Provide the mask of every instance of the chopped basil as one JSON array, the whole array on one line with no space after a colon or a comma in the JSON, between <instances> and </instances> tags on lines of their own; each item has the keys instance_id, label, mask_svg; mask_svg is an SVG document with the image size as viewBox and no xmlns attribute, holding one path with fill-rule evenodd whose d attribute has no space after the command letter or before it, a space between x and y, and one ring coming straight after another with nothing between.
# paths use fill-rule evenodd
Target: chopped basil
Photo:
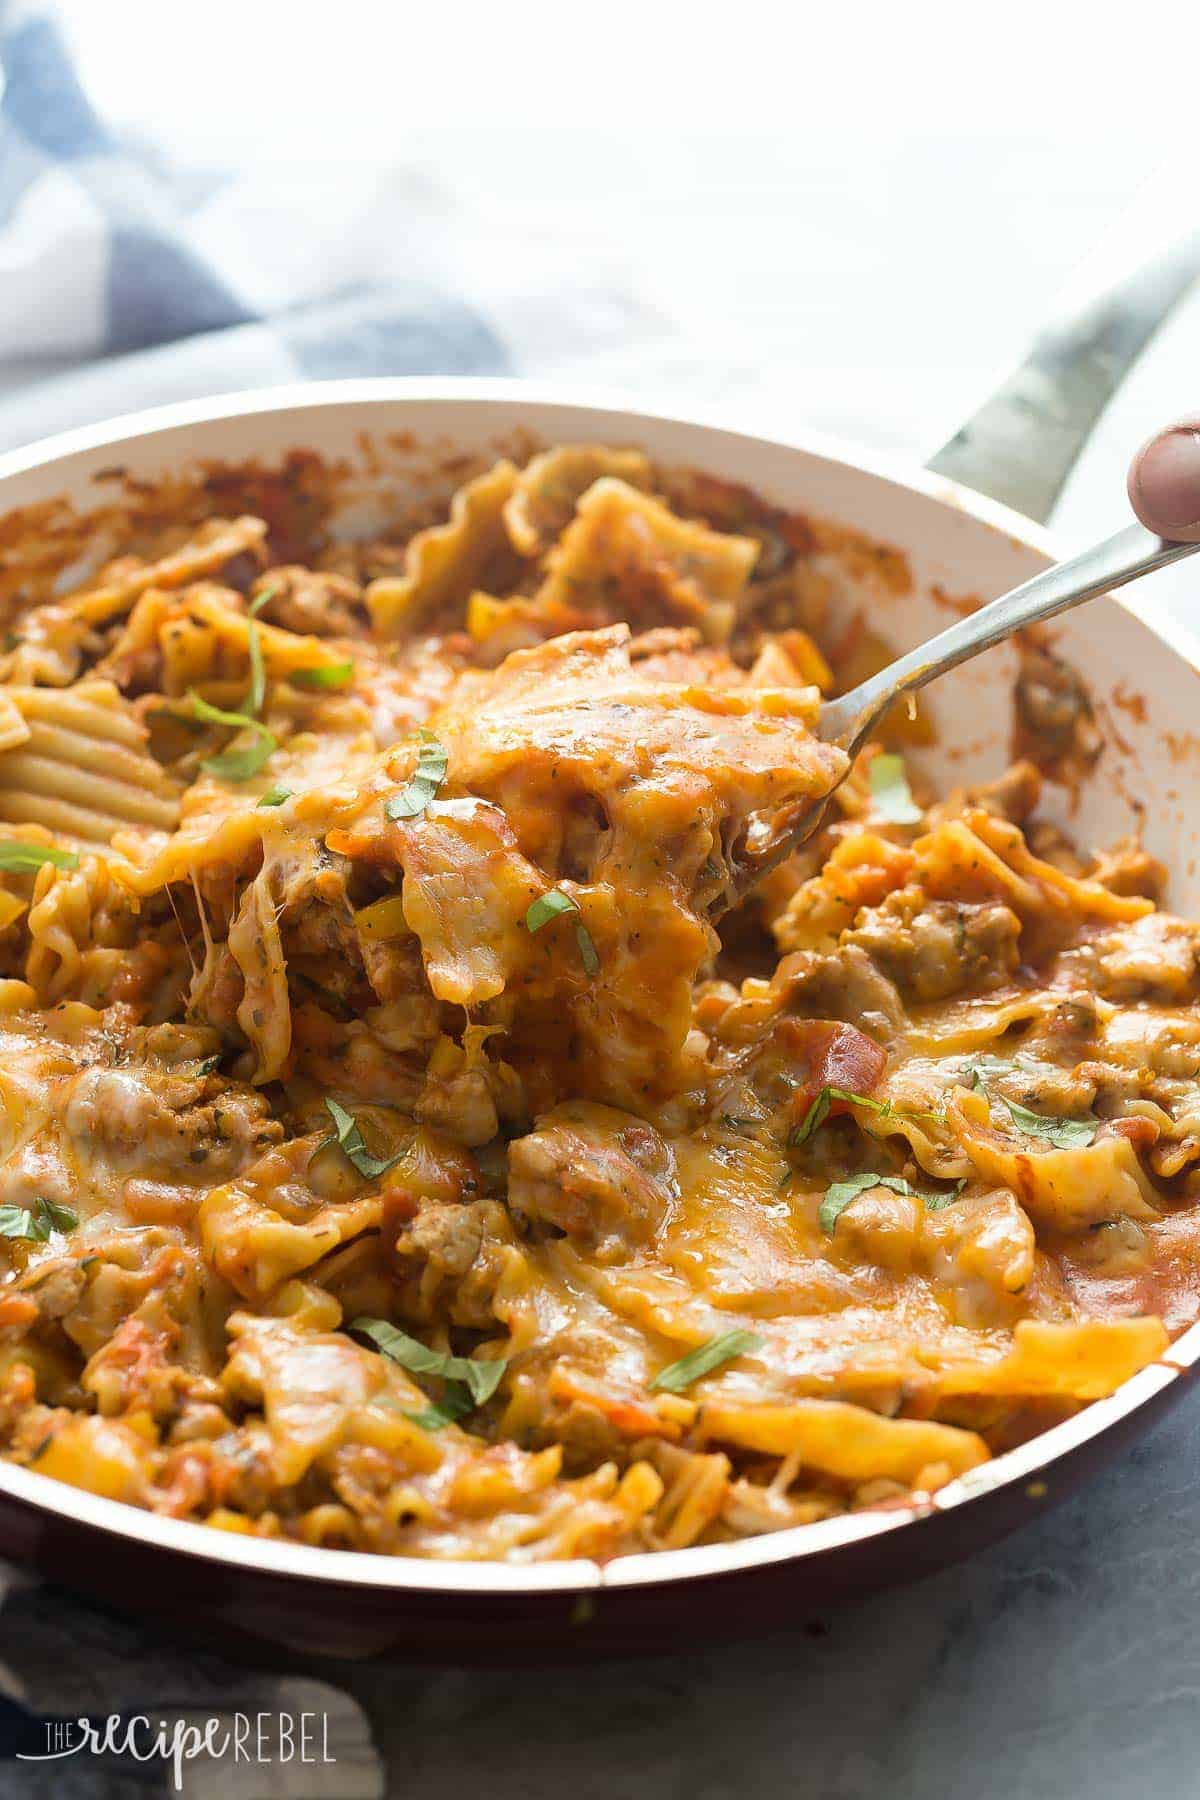
<instances>
[{"instance_id":1,"label":"chopped basil","mask_svg":"<svg viewBox=\"0 0 1200 1800\"><path fill-rule=\"evenodd\" d=\"M901 1195L911 1195L913 1191L909 1183L901 1178L870 1172L865 1172L833 1184L828 1188L819 1208L818 1221L821 1228L827 1235L832 1235L841 1214L849 1204L863 1192L875 1187L884 1186Z\"/></svg>"},{"instance_id":2,"label":"chopped basil","mask_svg":"<svg viewBox=\"0 0 1200 1800\"><path fill-rule=\"evenodd\" d=\"M202 734L205 728L203 722L192 715L165 706L152 709L144 715L145 721L152 724L176 726L193 734Z\"/></svg>"},{"instance_id":3,"label":"chopped basil","mask_svg":"<svg viewBox=\"0 0 1200 1800\"><path fill-rule=\"evenodd\" d=\"M251 685L243 705L243 712L256 718L261 712L265 697L266 680L259 629L254 621L257 614L279 590L278 584L271 584L260 593L249 603L248 650L251 673Z\"/></svg>"},{"instance_id":4,"label":"chopped basil","mask_svg":"<svg viewBox=\"0 0 1200 1800\"><path fill-rule=\"evenodd\" d=\"M217 1053L209 1056L198 1062L195 1071L196 1078L205 1076L217 1070L221 1061L221 1054Z\"/></svg>"},{"instance_id":5,"label":"chopped basil","mask_svg":"<svg viewBox=\"0 0 1200 1800\"><path fill-rule=\"evenodd\" d=\"M553 888L533 901L525 913L525 926L530 933L536 933L555 918L580 910L576 900L560 888ZM595 943L585 925L581 922L575 926L575 937L585 972L591 977L599 972L601 965Z\"/></svg>"},{"instance_id":6,"label":"chopped basil","mask_svg":"<svg viewBox=\"0 0 1200 1800\"><path fill-rule=\"evenodd\" d=\"M74 1229L79 1225L78 1214L72 1209L45 1198L41 1198L38 1204L43 1213L49 1220L53 1228L63 1231Z\"/></svg>"},{"instance_id":7,"label":"chopped basil","mask_svg":"<svg viewBox=\"0 0 1200 1800\"><path fill-rule=\"evenodd\" d=\"M79 867L79 858L76 853L21 840L0 840L0 871L19 873L33 872L48 863L62 870L73 870Z\"/></svg>"},{"instance_id":8,"label":"chopped basil","mask_svg":"<svg viewBox=\"0 0 1200 1800\"><path fill-rule=\"evenodd\" d=\"M437 1352L386 1321L363 1316L352 1321L351 1329L369 1337L379 1350L410 1373L431 1374L466 1387L475 1405L484 1405L496 1391L507 1367L507 1359L475 1359Z\"/></svg>"},{"instance_id":9,"label":"chopped basil","mask_svg":"<svg viewBox=\"0 0 1200 1800\"><path fill-rule=\"evenodd\" d=\"M411 1422L427 1432L435 1432L452 1423L456 1423L474 1409L474 1403L467 1388L450 1385L442 1400L418 1411L402 1409L404 1416Z\"/></svg>"},{"instance_id":10,"label":"chopped basil","mask_svg":"<svg viewBox=\"0 0 1200 1800\"><path fill-rule=\"evenodd\" d=\"M259 771L277 747L277 739L261 722L243 713L225 711L214 706L193 690L189 691L194 717L204 722L223 725L239 730L250 729L255 735L254 743L239 750L230 750L202 761L202 767L217 778L240 782L249 779Z\"/></svg>"},{"instance_id":11,"label":"chopped basil","mask_svg":"<svg viewBox=\"0 0 1200 1800\"><path fill-rule=\"evenodd\" d=\"M351 660L343 663L293 669L287 678L292 684L314 689L327 688L340 688L352 683L356 667Z\"/></svg>"},{"instance_id":12,"label":"chopped basil","mask_svg":"<svg viewBox=\"0 0 1200 1800\"><path fill-rule=\"evenodd\" d=\"M1040 1115L1010 1100L1005 1100L1006 1105L1016 1126L1027 1135L1042 1138L1058 1148L1080 1147L1092 1144L1099 1127L1096 1122L1050 1117Z\"/></svg>"},{"instance_id":13,"label":"chopped basil","mask_svg":"<svg viewBox=\"0 0 1200 1800\"><path fill-rule=\"evenodd\" d=\"M327 1095L324 1104L336 1128L323 1142L319 1149L335 1142L361 1175L369 1179L377 1178L401 1160L404 1151L385 1159L375 1157L368 1151L360 1129L354 1117Z\"/></svg>"},{"instance_id":14,"label":"chopped basil","mask_svg":"<svg viewBox=\"0 0 1200 1800\"><path fill-rule=\"evenodd\" d=\"M593 940L585 925L581 923L576 926L575 933L577 944L585 971L590 977L596 975L600 968L600 959Z\"/></svg>"},{"instance_id":15,"label":"chopped basil","mask_svg":"<svg viewBox=\"0 0 1200 1800\"><path fill-rule=\"evenodd\" d=\"M915 1189L903 1178L871 1172L865 1172L833 1184L828 1188L819 1208L818 1220L822 1230L828 1235L833 1235L837 1221L847 1206L863 1192L875 1187L885 1187L898 1194L921 1199L927 1210L942 1210L957 1199L967 1184L966 1178L960 1179L950 1191L924 1191Z\"/></svg>"},{"instance_id":16,"label":"chopped basil","mask_svg":"<svg viewBox=\"0 0 1200 1800\"><path fill-rule=\"evenodd\" d=\"M291 796L291 790L280 787L273 787L260 797L256 804L260 808L268 807L272 808L282 806Z\"/></svg>"},{"instance_id":17,"label":"chopped basil","mask_svg":"<svg viewBox=\"0 0 1200 1800\"><path fill-rule=\"evenodd\" d=\"M963 1067L962 1074L965 1083L975 1091L984 1086L985 1078L1014 1073L1016 1065L1010 1060L986 1054L982 1054L971 1058Z\"/></svg>"},{"instance_id":18,"label":"chopped basil","mask_svg":"<svg viewBox=\"0 0 1200 1800\"><path fill-rule=\"evenodd\" d=\"M249 614L252 618L259 613L266 604L280 592L280 584L274 583L268 585L250 601L248 609Z\"/></svg>"},{"instance_id":19,"label":"chopped basil","mask_svg":"<svg viewBox=\"0 0 1200 1800\"><path fill-rule=\"evenodd\" d=\"M881 1112L890 1111L890 1103L875 1102L866 1096L831 1086L824 1086L809 1105L802 1120L789 1136L788 1143L794 1147L805 1143L828 1117L832 1100L836 1099L873 1108Z\"/></svg>"},{"instance_id":20,"label":"chopped basil","mask_svg":"<svg viewBox=\"0 0 1200 1800\"><path fill-rule=\"evenodd\" d=\"M913 800L902 756L895 754L879 754L873 758L869 766L868 779L875 812L890 822L901 824L915 824L922 820L922 813Z\"/></svg>"},{"instance_id":21,"label":"chopped basil","mask_svg":"<svg viewBox=\"0 0 1200 1800\"><path fill-rule=\"evenodd\" d=\"M385 803L385 814L393 821L415 817L421 814L438 793L445 779L449 753L432 732L422 729L420 734L422 739L415 772L401 792Z\"/></svg>"},{"instance_id":22,"label":"chopped basil","mask_svg":"<svg viewBox=\"0 0 1200 1800\"><path fill-rule=\"evenodd\" d=\"M649 1384L651 1390L679 1393L720 1366L742 1355L763 1348L764 1340L752 1332L742 1329L736 1329L713 1337L662 1370Z\"/></svg>"},{"instance_id":23,"label":"chopped basil","mask_svg":"<svg viewBox=\"0 0 1200 1800\"><path fill-rule=\"evenodd\" d=\"M448 1383L442 1400L419 1412L407 1412L406 1416L425 1430L434 1431L483 1405L494 1395L507 1367L507 1359L474 1359L436 1352L384 1320L361 1316L352 1322L350 1330L368 1337L379 1351L410 1373L435 1375Z\"/></svg>"},{"instance_id":24,"label":"chopped basil","mask_svg":"<svg viewBox=\"0 0 1200 1800\"><path fill-rule=\"evenodd\" d=\"M251 673L251 684L243 704L243 712L255 718L261 713L265 697L266 677L258 625L252 620L249 625L247 642Z\"/></svg>"},{"instance_id":25,"label":"chopped basil","mask_svg":"<svg viewBox=\"0 0 1200 1800\"><path fill-rule=\"evenodd\" d=\"M793 1147L799 1146L808 1140L828 1116L831 1103L835 1099L870 1109L885 1118L895 1115L899 1117L938 1123L938 1115L930 1112L898 1108L889 1100L880 1101L868 1096L830 1086L822 1088L810 1105L800 1123L789 1136L788 1143Z\"/></svg>"},{"instance_id":26,"label":"chopped basil","mask_svg":"<svg viewBox=\"0 0 1200 1800\"><path fill-rule=\"evenodd\" d=\"M0 1207L0 1237L39 1242L47 1241L53 1228L64 1232L78 1227L78 1215L71 1209L40 1197L31 1210L10 1205Z\"/></svg>"},{"instance_id":27,"label":"chopped basil","mask_svg":"<svg viewBox=\"0 0 1200 1800\"><path fill-rule=\"evenodd\" d=\"M525 924L529 933L535 933L556 917L579 910L578 903L569 894L558 888L553 888L533 901L526 911Z\"/></svg>"},{"instance_id":28,"label":"chopped basil","mask_svg":"<svg viewBox=\"0 0 1200 1800\"><path fill-rule=\"evenodd\" d=\"M958 1199L967 1184L967 1178L961 1178L955 1182L952 1188L947 1191L929 1192L923 1193L922 1197L926 1210L933 1211L944 1209Z\"/></svg>"}]
</instances>

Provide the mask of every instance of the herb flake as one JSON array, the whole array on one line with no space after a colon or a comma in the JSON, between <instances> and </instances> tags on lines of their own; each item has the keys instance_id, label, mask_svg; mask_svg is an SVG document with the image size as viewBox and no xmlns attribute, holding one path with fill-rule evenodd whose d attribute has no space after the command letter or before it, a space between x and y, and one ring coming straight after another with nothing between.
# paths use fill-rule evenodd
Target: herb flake
<instances>
[{"instance_id":1,"label":"herb flake","mask_svg":"<svg viewBox=\"0 0 1200 1800\"><path fill-rule=\"evenodd\" d=\"M416 770L402 791L385 803L385 814L391 820L396 821L419 816L436 797L445 779L448 763L448 752L433 732L422 728Z\"/></svg>"},{"instance_id":2,"label":"herb flake","mask_svg":"<svg viewBox=\"0 0 1200 1800\"><path fill-rule=\"evenodd\" d=\"M340 689L350 684L354 680L355 666L352 660L339 663L296 668L289 673L288 680L294 685L311 689Z\"/></svg>"},{"instance_id":3,"label":"herb flake","mask_svg":"<svg viewBox=\"0 0 1200 1800\"><path fill-rule=\"evenodd\" d=\"M537 932L554 919L567 913L580 911L574 898L561 889L553 888L533 901L527 909L524 922L527 930L532 934Z\"/></svg>"},{"instance_id":4,"label":"herb flake","mask_svg":"<svg viewBox=\"0 0 1200 1800\"><path fill-rule=\"evenodd\" d=\"M69 1231L79 1225L78 1215L71 1209L40 1196L30 1209L10 1205L0 1206L0 1237L44 1243L49 1239L52 1230Z\"/></svg>"},{"instance_id":5,"label":"herb flake","mask_svg":"<svg viewBox=\"0 0 1200 1800\"><path fill-rule=\"evenodd\" d=\"M600 970L600 959L593 940L585 925L579 922L575 930L575 936L581 959L585 972L589 977L594 977Z\"/></svg>"},{"instance_id":6,"label":"herb flake","mask_svg":"<svg viewBox=\"0 0 1200 1800\"><path fill-rule=\"evenodd\" d=\"M324 1104L336 1128L318 1148L323 1148L335 1142L360 1174L369 1179L376 1179L402 1159L403 1151L389 1158L377 1158L369 1152L359 1126L353 1116L331 1097L325 1096Z\"/></svg>"},{"instance_id":7,"label":"herb flake","mask_svg":"<svg viewBox=\"0 0 1200 1800\"><path fill-rule=\"evenodd\" d=\"M242 712L228 712L214 706L193 690L189 690L189 696L195 718L206 723L223 725L238 730L250 730L255 734L254 742L240 749L232 749L202 761L202 767L217 778L239 782L247 780L257 773L277 748L277 738L259 721Z\"/></svg>"},{"instance_id":8,"label":"herb flake","mask_svg":"<svg viewBox=\"0 0 1200 1800\"><path fill-rule=\"evenodd\" d=\"M659 1372L649 1385L651 1390L679 1393L720 1366L743 1355L763 1348L765 1340L753 1332L739 1328L711 1338Z\"/></svg>"},{"instance_id":9,"label":"herb flake","mask_svg":"<svg viewBox=\"0 0 1200 1800\"><path fill-rule=\"evenodd\" d=\"M832 1101L839 1100L874 1111L882 1118L897 1117L935 1123L940 1122L937 1114L925 1111L897 1108L891 1100L880 1101L869 1096L827 1085L816 1095L800 1123L788 1137L790 1147L796 1147L806 1142L827 1118Z\"/></svg>"},{"instance_id":10,"label":"herb flake","mask_svg":"<svg viewBox=\"0 0 1200 1800\"><path fill-rule=\"evenodd\" d=\"M957 1200L967 1185L966 1177L957 1180L949 1190L923 1193L922 1198L927 1211L943 1210Z\"/></svg>"},{"instance_id":11,"label":"herb flake","mask_svg":"<svg viewBox=\"0 0 1200 1800\"><path fill-rule=\"evenodd\" d=\"M580 913L579 903L570 895L556 886L531 902L525 913L525 927L531 934L535 934L554 919L570 913ZM600 958L593 939L585 924L580 921L575 925L575 938L585 972L592 978L599 972L601 965Z\"/></svg>"},{"instance_id":12,"label":"herb flake","mask_svg":"<svg viewBox=\"0 0 1200 1800\"><path fill-rule=\"evenodd\" d=\"M903 1178L868 1171L833 1184L828 1188L819 1208L818 1221L825 1234L832 1236L839 1218L848 1205L862 1193L874 1187L885 1187L898 1194L920 1199L928 1211L944 1210L957 1199L967 1185L967 1178L960 1179L948 1191L916 1190Z\"/></svg>"},{"instance_id":13,"label":"herb flake","mask_svg":"<svg viewBox=\"0 0 1200 1800\"><path fill-rule=\"evenodd\" d=\"M61 870L73 870L79 867L79 858L76 853L21 840L0 840L0 871L19 873L32 873L48 863Z\"/></svg>"},{"instance_id":14,"label":"herb flake","mask_svg":"<svg viewBox=\"0 0 1200 1800\"><path fill-rule=\"evenodd\" d=\"M1027 1135L1043 1139L1058 1148L1072 1148L1090 1145L1094 1140L1099 1127L1096 1122L1044 1116L1036 1113L1017 1103L1006 1099L1005 1103L1017 1128Z\"/></svg>"},{"instance_id":15,"label":"herb flake","mask_svg":"<svg viewBox=\"0 0 1200 1800\"><path fill-rule=\"evenodd\" d=\"M448 1383L442 1399L420 1412L407 1412L405 1416L425 1430L435 1431L483 1405L494 1395L507 1368L507 1359L478 1359L437 1352L386 1321L364 1316L352 1321L351 1330L370 1339L378 1350L409 1373L434 1375Z\"/></svg>"},{"instance_id":16,"label":"herb flake","mask_svg":"<svg viewBox=\"0 0 1200 1800\"><path fill-rule=\"evenodd\" d=\"M911 1195L913 1191L909 1183L901 1178L868 1171L831 1184L821 1202L818 1214L819 1225L826 1234L832 1236L839 1218L848 1205L862 1193L872 1188L884 1186L901 1195Z\"/></svg>"},{"instance_id":17,"label":"herb flake","mask_svg":"<svg viewBox=\"0 0 1200 1800\"><path fill-rule=\"evenodd\" d=\"M280 583L271 583L257 594L249 603L248 612L251 618L255 617L269 601L275 597L280 591Z\"/></svg>"},{"instance_id":18,"label":"herb flake","mask_svg":"<svg viewBox=\"0 0 1200 1800\"><path fill-rule=\"evenodd\" d=\"M251 674L251 683L243 704L243 712L252 717L257 717L261 712L265 700L266 675L259 630L257 625L252 619L248 626L247 644Z\"/></svg>"}]
</instances>

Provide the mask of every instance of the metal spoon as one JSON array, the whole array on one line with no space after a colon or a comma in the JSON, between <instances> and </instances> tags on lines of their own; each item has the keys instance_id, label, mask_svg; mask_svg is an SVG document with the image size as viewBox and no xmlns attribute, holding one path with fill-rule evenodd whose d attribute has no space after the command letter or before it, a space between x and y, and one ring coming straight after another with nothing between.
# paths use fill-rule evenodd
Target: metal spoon
<instances>
[{"instance_id":1,"label":"metal spoon","mask_svg":"<svg viewBox=\"0 0 1200 1800\"><path fill-rule=\"evenodd\" d=\"M1027 626L1053 617L1200 550L1200 543L1171 542L1135 523L1100 544L1050 568L959 621L843 695L821 705L816 736L839 746L852 758L891 704ZM817 802L798 802L784 817L771 820L762 846L752 836L740 857L730 899L739 900L818 829L838 784Z\"/></svg>"}]
</instances>

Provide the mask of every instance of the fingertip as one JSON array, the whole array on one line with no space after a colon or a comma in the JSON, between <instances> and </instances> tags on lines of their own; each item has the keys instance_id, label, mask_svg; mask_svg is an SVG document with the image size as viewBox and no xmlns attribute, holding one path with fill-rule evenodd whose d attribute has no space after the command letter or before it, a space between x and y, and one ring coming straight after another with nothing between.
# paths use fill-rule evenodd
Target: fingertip
<instances>
[{"instance_id":1,"label":"fingertip","mask_svg":"<svg viewBox=\"0 0 1200 1800\"><path fill-rule=\"evenodd\" d=\"M1200 420L1184 420L1152 436L1135 455L1130 467L1127 488L1132 509L1147 528L1164 538L1180 542L1200 542Z\"/></svg>"}]
</instances>

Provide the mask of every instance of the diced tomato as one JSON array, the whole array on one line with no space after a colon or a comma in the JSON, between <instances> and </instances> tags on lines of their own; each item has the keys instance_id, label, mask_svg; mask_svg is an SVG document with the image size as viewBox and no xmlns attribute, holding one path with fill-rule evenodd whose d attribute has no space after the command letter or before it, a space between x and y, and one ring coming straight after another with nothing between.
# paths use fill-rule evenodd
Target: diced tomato
<instances>
[{"instance_id":1,"label":"diced tomato","mask_svg":"<svg viewBox=\"0 0 1200 1800\"><path fill-rule=\"evenodd\" d=\"M777 1035L806 1067L794 1093L791 1105L792 1123L799 1124L822 1089L832 1086L856 1094L870 1095L882 1077L887 1059L885 1050L852 1025L836 1021L784 1019L777 1028ZM834 1099L830 1106L831 1115L850 1110L847 1103Z\"/></svg>"}]
</instances>

